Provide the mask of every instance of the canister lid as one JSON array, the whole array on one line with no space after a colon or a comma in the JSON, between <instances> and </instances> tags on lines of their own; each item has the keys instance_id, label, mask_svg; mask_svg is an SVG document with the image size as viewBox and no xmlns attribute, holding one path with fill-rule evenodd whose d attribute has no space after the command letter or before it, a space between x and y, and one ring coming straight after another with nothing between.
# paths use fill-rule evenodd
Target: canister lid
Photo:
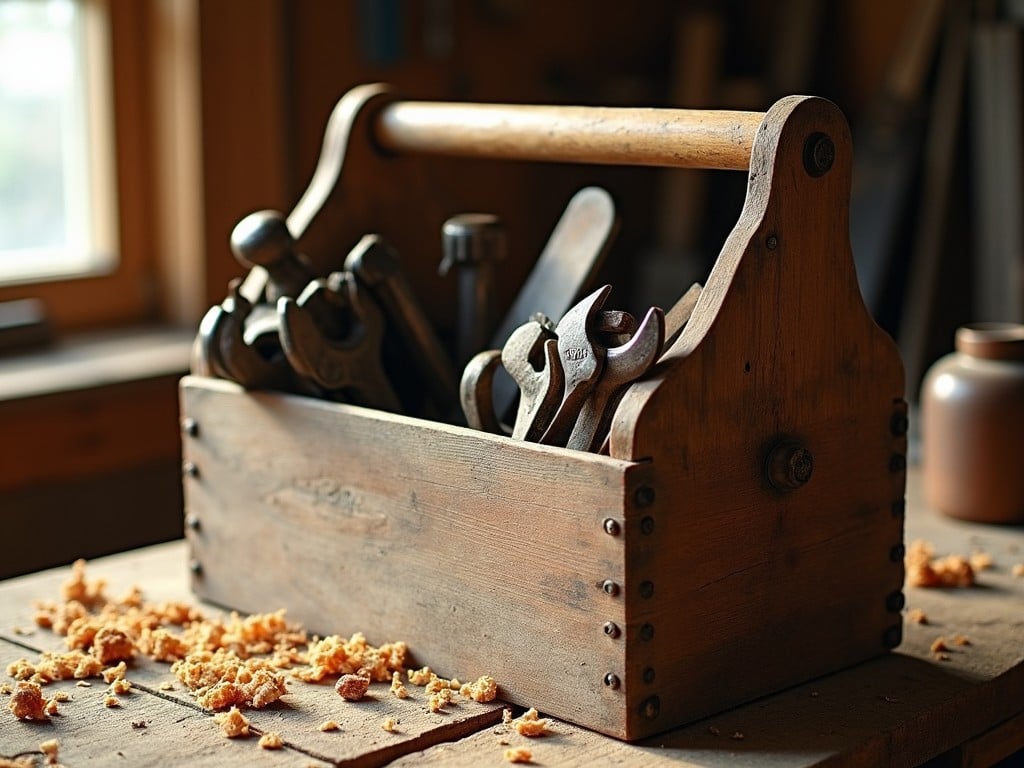
<instances>
[{"instance_id":1,"label":"canister lid","mask_svg":"<svg viewBox=\"0 0 1024 768\"><path fill-rule=\"evenodd\" d=\"M965 325L957 329L955 336L955 346L956 350L972 357L997 360L1017 360L1024 361L1024 324L991 322Z\"/></svg>"}]
</instances>

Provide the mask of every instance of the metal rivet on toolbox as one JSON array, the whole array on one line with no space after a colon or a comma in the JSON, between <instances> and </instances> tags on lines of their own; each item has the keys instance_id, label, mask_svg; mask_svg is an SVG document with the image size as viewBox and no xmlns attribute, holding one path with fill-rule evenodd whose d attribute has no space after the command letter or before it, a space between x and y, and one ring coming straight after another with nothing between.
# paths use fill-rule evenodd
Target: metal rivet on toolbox
<instances>
[{"instance_id":1,"label":"metal rivet on toolbox","mask_svg":"<svg viewBox=\"0 0 1024 768\"><path fill-rule=\"evenodd\" d=\"M613 673L607 673L603 679L604 684L608 687L614 690L620 688L620 680L618 676Z\"/></svg>"},{"instance_id":2,"label":"metal rivet on toolbox","mask_svg":"<svg viewBox=\"0 0 1024 768\"><path fill-rule=\"evenodd\" d=\"M767 236L765 244L768 250L775 250L778 245L778 237L774 234Z\"/></svg>"},{"instance_id":3,"label":"metal rivet on toolbox","mask_svg":"<svg viewBox=\"0 0 1024 768\"><path fill-rule=\"evenodd\" d=\"M203 571L202 563L197 559L192 558L189 562L188 566L191 573L197 576L201 576Z\"/></svg>"},{"instance_id":4,"label":"metal rivet on toolbox","mask_svg":"<svg viewBox=\"0 0 1024 768\"><path fill-rule=\"evenodd\" d=\"M604 634L612 638L620 637L621 631L617 624L610 621L604 622L603 628Z\"/></svg>"},{"instance_id":5,"label":"metal rivet on toolbox","mask_svg":"<svg viewBox=\"0 0 1024 768\"><path fill-rule=\"evenodd\" d=\"M909 428L909 420L907 414L903 411L898 411L893 413L890 422L890 430L893 435L898 437L906 434Z\"/></svg>"},{"instance_id":6,"label":"metal rivet on toolbox","mask_svg":"<svg viewBox=\"0 0 1024 768\"><path fill-rule=\"evenodd\" d=\"M648 641L653 639L655 633L655 629L653 625L649 623L646 623L640 627L640 638L645 641Z\"/></svg>"},{"instance_id":7,"label":"metal rivet on toolbox","mask_svg":"<svg viewBox=\"0 0 1024 768\"><path fill-rule=\"evenodd\" d=\"M199 473L198 467L193 463L189 461L185 461L182 465L182 471L184 475L191 477L198 477Z\"/></svg>"},{"instance_id":8,"label":"metal rivet on toolbox","mask_svg":"<svg viewBox=\"0 0 1024 768\"><path fill-rule=\"evenodd\" d=\"M199 428L198 422L193 417L185 417L180 424L183 432L190 437L194 437L198 436Z\"/></svg>"},{"instance_id":9,"label":"metal rivet on toolbox","mask_svg":"<svg viewBox=\"0 0 1024 768\"><path fill-rule=\"evenodd\" d=\"M200 528L200 520L198 516L194 513L190 513L186 515L185 522L187 528L194 531L198 531Z\"/></svg>"},{"instance_id":10,"label":"metal rivet on toolbox","mask_svg":"<svg viewBox=\"0 0 1024 768\"><path fill-rule=\"evenodd\" d=\"M639 486L634 493L634 501L637 506L642 507L650 506L655 500L655 490L649 486Z\"/></svg>"},{"instance_id":11,"label":"metal rivet on toolbox","mask_svg":"<svg viewBox=\"0 0 1024 768\"><path fill-rule=\"evenodd\" d=\"M898 562L902 561L906 552L904 544L897 544L890 549L889 558L892 562Z\"/></svg>"},{"instance_id":12,"label":"metal rivet on toolbox","mask_svg":"<svg viewBox=\"0 0 1024 768\"><path fill-rule=\"evenodd\" d=\"M886 598L886 607L887 611L895 613L900 612L903 608L905 604L905 597L902 591L896 591L889 594Z\"/></svg>"},{"instance_id":13,"label":"metal rivet on toolbox","mask_svg":"<svg viewBox=\"0 0 1024 768\"><path fill-rule=\"evenodd\" d=\"M654 593L654 582L646 580L639 585L639 592L642 598L651 598Z\"/></svg>"},{"instance_id":14,"label":"metal rivet on toolbox","mask_svg":"<svg viewBox=\"0 0 1024 768\"><path fill-rule=\"evenodd\" d=\"M893 454L890 459L889 466L890 472L900 472L905 470L906 466L906 457L902 454Z\"/></svg>"},{"instance_id":15,"label":"metal rivet on toolbox","mask_svg":"<svg viewBox=\"0 0 1024 768\"><path fill-rule=\"evenodd\" d=\"M812 476L814 463L812 454L807 448L793 441L784 441L775 446L769 454L767 461L767 473L770 484L778 490L784 491L797 489L808 482Z\"/></svg>"},{"instance_id":16,"label":"metal rivet on toolbox","mask_svg":"<svg viewBox=\"0 0 1024 768\"><path fill-rule=\"evenodd\" d=\"M654 530L655 524L654 518L650 516L645 516L641 521L641 530L643 534L648 535L652 534Z\"/></svg>"},{"instance_id":17,"label":"metal rivet on toolbox","mask_svg":"<svg viewBox=\"0 0 1024 768\"><path fill-rule=\"evenodd\" d=\"M652 720L657 718L660 713L660 698L657 696L650 696L640 704L640 714L646 719Z\"/></svg>"},{"instance_id":18,"label":"metal rivet on toolbox","mask_svg":"<svg viewBox=\"0 0 1024 768\"><path fill-rule=\"evenodd\" d=\"M646 667L642 673L642 678L645 683L650 684L654 682L656 676L655 671L652 667Z\"/></svg>"},{"instance_id":19,"label":"metal rivet on toolbox","mask_svg":"<svg viewBox=\"0 0 1024 768\"><path fill-rule=\"evenodd\" d=\"M804 168L811 177L821 177L830 170L835 160L835 147L830 137L825 134L816 132L811 134L806 140L804 148Z\"/></svg>"},{"instance_id":20,"label":"metal rivet on toolbox","mask_svg":"<svg viewBox=\"0 0 1024 768\"><path fill-rule=\"evenodd\" d=\"M899 646L902 640L902 625L893 625L886 629L882 638L882 643L885 648L890 650Z\"/></svg>"},{"instance_id":21,"label":"metal rivet on toolbox","mask_svg":"<svg viewBox=\"0 0 1024 768\"><path fill-rule=\"evenodd\" d=\"M620 589L618 584L612 580L604 580L601 586L603 591L607 594L613 596L618 595Z\"/></svg>"},{"instance_id":22,"label":"metal rivet on toolbox","mask_svg":"<svg viewBox=\"0 0 1024 768\"><path fill-rule=\"evenodd\" d=\"M905 499L900 498L892 502L891 509L891 515L895 518L901 518L905 516L906 506Z\"/></svg>"},{"instance_id":23,"label":"metal rivet on toolbox","mask_svg":"<svg viewBox=\"0 0 1024 768\"><path fill-rule=\"evenodd\" d=\"M612 536L616 536L620 534L621 528L619 522L611 518L606 518L603 523L603 527L606 533Z\"/></svg>"}]
</instances>

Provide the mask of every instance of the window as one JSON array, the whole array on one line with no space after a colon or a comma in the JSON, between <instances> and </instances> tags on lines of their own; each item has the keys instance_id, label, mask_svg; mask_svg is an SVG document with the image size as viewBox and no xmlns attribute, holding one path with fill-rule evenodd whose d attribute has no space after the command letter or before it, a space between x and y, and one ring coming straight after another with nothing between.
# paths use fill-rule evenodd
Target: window
<instances>
[{"instance_id":1,"label":"window","mask_svg":"<svg viewBox=\"0 0 1024 768\"><path fill-rule=\"evenodd\" d=\"M113 164L108 25L103 4L95 1L57 0L0 0L0 283L44 280L109 272L116 264L116 199Z\"/></svg>"}]
</instances>

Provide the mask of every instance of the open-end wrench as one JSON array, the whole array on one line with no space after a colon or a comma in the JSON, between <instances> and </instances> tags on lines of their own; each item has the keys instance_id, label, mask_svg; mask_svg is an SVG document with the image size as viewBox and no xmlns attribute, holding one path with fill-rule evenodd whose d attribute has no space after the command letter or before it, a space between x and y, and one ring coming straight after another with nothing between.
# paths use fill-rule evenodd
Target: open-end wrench
<instances>
[{"instance_id":1,"label":"open-end wrench","mask_svg":"<svg viewBox=\"0 0 1024 768\"><path fill-rule=\"evenodd\" d=\"M401 266L397 252L383 242L378 235L365 235L346 258L345 267L372 290L383 306L390 321L401 336L407 351L423 379L432 400L440 413L447 416L455 412L459 401L459 384L450 360L436 335Z\"/></svg>"},{"instance_id":2,"label":"open-end wrench","mask_svg":"<svg viewBox=\"0 0 1024 768\"><path fill-rule=\"evenodd\" d=\"M385 319L382 311L371 296L364 294L351 275L334 273L327 279L315 280L303 293L300 301L285 296L278 300L281 344L295 372L311 380L330 393L339 393L347 401L360 405L401 413L401 403L383 369L381 350L385 329ZM329 338L316 320L317 309L327 302L344 304L351 312L352 318L344 338ZM328 292L343 294L344 298L334 301L321 294Z\"/></svg>"},{"instance_id":3,"label":"open-end wrench","mask_svg":"<svg viewBox=\"0 0 1024 768\"><path fill-rule=\"evenodd\" d=\"M600 311L611 290L611 285L605 285L583 299L567 311L556 327L558 351L564 373L564 389L560 404L549 425L540 438L540 442L549 445L565 445L572 431L578 414L601 373L605 362L605 347L594 341Z\"/></svg>"},{"instance_id":4,"label":"open-end wrench","mask_svg":"<svg viewBox=\"0 0 1024 768\"><path fill-rule=\"evenodd\" d=\"M617 347L611 347L606 350L603 370L580 409L573 428L565 447L586 451L598 451L610 424L613 412L619 397L631 383L648 372L658 359L663 348L665 331L665 315L660 308L652 307L645 316L639 327L627 343Z\"/></svg>"},{"instance_id":5,"label":"open-end wrench","mask_svg":"<svg viewBox=\"0 0 1024 768\"><path fill-rule=\"evenodd\" d=\"M239 292L240 280L233 280L229 286L229 294L221 304L210 309L201 323L198 337L211 373L220 377L235 381L248 389L291 389L293 378L287 360L276 343L267 341L258 345L247 344L244 337L246 322L252 311L252 304Z\"/></svg>"},{"instance_id":6,"label":"open-end wrench","mask_svg":"<svg viewBox=\"0 0 1024 768\"><path fill-rule=\"evenodd\" d=\"M560 403L565 384L565 377L558 351L557 339L549 321L541 315L542 319L534 319L514 330L501 351L501 363L520 389L520 398L512 435L513 439L537 441L550 423Z\"/></svg>"},{"instance_id":7,"label":"open-end wrench","mask_svg":"<svg viewBox=\"0 0 1024 768\"><path fill-rule=\"evenodd\" d=\"M505 434L500 422L494 414L492 396L493 376L501 364L501 350L484 350L473 356L465 367L460 384L460 400L467 424L470 428L498 434Z\"/></svg>"}]
</instances>

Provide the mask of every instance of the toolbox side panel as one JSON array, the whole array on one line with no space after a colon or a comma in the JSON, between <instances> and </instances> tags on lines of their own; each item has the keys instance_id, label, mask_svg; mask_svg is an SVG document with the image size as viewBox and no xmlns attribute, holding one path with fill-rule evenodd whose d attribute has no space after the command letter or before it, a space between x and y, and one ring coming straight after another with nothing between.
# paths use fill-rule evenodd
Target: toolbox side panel
<instances>
[{"instance_id":1,"label":"toolbox side panel","mask_svg":"<svg viewBox=\"0 0 1024 768\"><path fill-rule=\"evenodd\" d=\"M903 510L907 424L902 365L894 343L874 324L860 297L849 244L848 211L852 149L844 118L824 100L789 97L768 112L753 153L748 197L742 216L709 277L689 323L657 377L630 391L619 410L612 434L612 456L652 459L652 504L643 512L656 535L643 537L639 523L626 526L639 544L628 547L627 583L650 582L646 598L629 603L630 676L649 670L650 685L630 704L629 739L651 734L882 654L900 641L903 574Z\"/></svg>"},{"instance_id":2,"label":"toolbox side panel","mask_svg":"<svg viewBox=\"0 0 1024 768\"><path fill-rule=\"evenodd\" d=\"M289 617L322 634L364 632L371 643L406 640L417 664L429 664L440 674L465 680L489 673L499 682L501 697L615 735L624 735L624 687L604 684L608 672L624 678L624 643L603 629L607 621L623 626L624 598L603 586L606 580L623 583L623 536L610 534L605 519L623 520L623 501L645 465L532 444L360 408L287 395L247 392L225 381L186 376L181 387L183 416L195 420L195 434L185 438L184 457L196 470L185 482L186 510L193 523L186 532L198 570L193 587L201 598L250 613L286 608Z\"/></svg>"}]
</instances>

